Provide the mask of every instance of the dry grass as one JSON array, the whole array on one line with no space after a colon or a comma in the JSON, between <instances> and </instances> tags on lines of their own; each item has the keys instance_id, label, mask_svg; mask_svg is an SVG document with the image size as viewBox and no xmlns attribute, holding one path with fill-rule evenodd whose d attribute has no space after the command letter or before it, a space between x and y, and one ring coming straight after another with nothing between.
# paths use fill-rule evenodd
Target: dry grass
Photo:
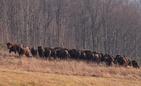
<instances>
[{"instance_id":1,"label":"dry grass","mask_svg":"<svg viewBox=\"0 0 141 86\"><path fill-rule=\"evenodd\" d=\"M114 77L110 78L98 77L80 76L76 76L68 75L70 76L65 75L55 74L42 73L34 72L18 71L16 70L12 71L10 70L0 69L0 86L140 86L141 84L140 80L125 79L117 78L112 78Z\"/></svg>"},{"instance_id":2,"label":"dry grass","mask_svg":"<svg viewBox=\"0 0 141 86\"><path fill-rule=\"evenodd\" d=\"M91 63L87 63L82 61L77 61L71 60L67 61L57 60L47 61L49 60L44 60L33 58L28 58L24 57L21 59L15 57L15 55L10 55L6 52L3 51L3 53L0 53L0 67L3 68L18 70L20 70L32 72L37 72L57 74L71 75L86 76L103 77L112 77L135 78L141 78L141 69L130 68L118 67L111 67L99 66L95 64Z\"/></svg>"},{"instance_id":3,"label":"dry grass","mask_svg":"<svg viewBox=\"0 0 141 86\"><path fill-rule=\"evenodd\" d=\"M1 50L0 53L0 86L9 86L10 83L10 86L46 86L44 85L51 86L104 86L114 86L112 85L119 86L140 86L141 84L141 69L128 68L120 67L111 67L99 66L95 64L78 61L71 60L67 61L57 60L47 61L49 60L44 60L33 58L29 58L23 57L22 59L16 58L17 57L13 54L11 54L11 55L6 52ZM2 83L4 82L9 82L7 83Z\"/></svg>"}]
</instances>

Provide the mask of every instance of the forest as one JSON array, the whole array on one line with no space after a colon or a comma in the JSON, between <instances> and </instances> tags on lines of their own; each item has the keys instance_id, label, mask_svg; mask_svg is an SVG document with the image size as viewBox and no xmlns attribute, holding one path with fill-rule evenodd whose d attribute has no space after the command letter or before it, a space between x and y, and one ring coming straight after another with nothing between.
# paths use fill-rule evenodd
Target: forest
<instances>
[{"instance_id":1,"label":"forest","mask_svg":"<svg viewBox=\"0 0 141 86\"><path fill-rule=\"evenodd\" d=\"M113 55L117 55L117 54L129 56L131 58L136 59L141 61L141 52L140 54L141 48L141 0L0 0L0 43L5 44L8 42L23 44L27 46L38 47L39 45L43 46L52 47L63 47L71 49L87 49L99 52L106 53Z\"/></svg>"}]
</instances>

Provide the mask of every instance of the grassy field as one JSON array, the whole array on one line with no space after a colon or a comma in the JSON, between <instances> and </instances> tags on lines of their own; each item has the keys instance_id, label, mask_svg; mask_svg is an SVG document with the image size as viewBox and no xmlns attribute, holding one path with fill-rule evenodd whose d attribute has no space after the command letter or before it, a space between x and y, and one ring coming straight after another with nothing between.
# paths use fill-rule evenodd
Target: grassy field
<instances>
[{"instance_id":1,"label":"grassy field","mask_svg":"<svg viewBox=\"0 0 141 86\"><path fill-rule=\"evenodd\" d=\"M96 64L79 61L67 60L69 61L55 60L50 61L33 58L28 58L24 57L21 59L19 59L16 55L12 54L8 54L8 52L4 50L0 50L0 86L114 86L141 86L141 69L137 69L128 67L127 68L121 67L114 67L116 66L111 67L107 67L103 65L96 65Z\"/></svg>"},{"instance_id":2,"label":"grassy field","mask_svg":"<svg viewBox=\"0 0 141 86\"><path fill-rule=\"evenodd\" d=\"M36 72L19 71L15 70L10 70L0 69L0 86L140 86L141 84L141 80L135 79L130 79L118 78L114 78L98 77L82 76L63 75L57 74L52 74Z\"/></svg>"}]
</instances>

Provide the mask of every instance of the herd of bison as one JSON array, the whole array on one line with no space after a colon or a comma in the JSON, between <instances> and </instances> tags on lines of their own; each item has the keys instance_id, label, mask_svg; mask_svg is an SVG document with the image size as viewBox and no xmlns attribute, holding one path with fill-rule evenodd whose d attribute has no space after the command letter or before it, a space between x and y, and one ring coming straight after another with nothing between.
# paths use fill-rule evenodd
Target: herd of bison
<instances>
[{"instance_id":1,"label":"herd of bison","mask_svg":"<svg viewBox=\"0 0 141 86\"><path fill-rule=\"evenodd\" d=\"M115 57L108 54L105 54L101 53L88 50L84 50L70 49L58 47L52 48L39 46L38 47L37 49L33 47L29 48L31 47L22 46L24 45L13 44L9 42L6 44L9 51L9 53L15 52L14 53L19 55L20 58L24 55L28 57L36 57L47 60L54 59L66 60L69 59L80 60L94 63L99 64L103 63L107 65L108 66L116 65L121 66L128 67L126 66L131 66L135 68L139 68L139 66L137 62L137 61L129 59L129 58L125 56L117 55Z\"/></svg>"}]
</instances>

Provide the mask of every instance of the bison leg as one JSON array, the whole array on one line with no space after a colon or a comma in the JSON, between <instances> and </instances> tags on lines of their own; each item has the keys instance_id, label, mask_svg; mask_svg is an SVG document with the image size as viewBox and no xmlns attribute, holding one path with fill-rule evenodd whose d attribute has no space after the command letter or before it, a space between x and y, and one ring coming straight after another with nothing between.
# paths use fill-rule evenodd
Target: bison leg
<instances>
[{"instance_id":1,"label":"bison leg","mask_svg":"<svg viewBox=\"0 0 141 86\"><path fill-rule=\"evenodd\" d=\"M9 53L11 53L11 50L9 50Z\"/></svg>"}]
</instances>

